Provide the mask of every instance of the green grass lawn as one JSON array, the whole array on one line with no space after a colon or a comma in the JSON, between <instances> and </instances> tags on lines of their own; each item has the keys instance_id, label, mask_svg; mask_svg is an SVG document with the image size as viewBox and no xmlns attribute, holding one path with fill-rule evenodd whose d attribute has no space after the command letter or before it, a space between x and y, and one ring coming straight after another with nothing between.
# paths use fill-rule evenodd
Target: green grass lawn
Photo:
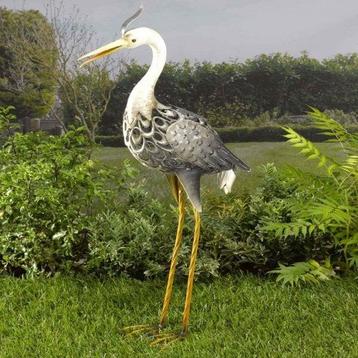
<instances>
[{"instance_id":1,"label":"green grass lawn","mask_svg":"<svg viewBox=\"0 0 358 358\"><path fill-rule=\"evenodd\" d=\"M358 289L357 282L349 278L333 281L316 286L301 288L282 288L273 281L249 276L239 276L235 278L221 278L209 284L199 283L194 288L190 335L185 341L176 343L163 350L149 347L150 339L146 337L132 338L122 336L119 331L123 326L135 324L156 322L160 308L165 283L158 281L143 282L127 279L120 279L101 281L90 279L61 278L29 280L0 278L0 357L52 357L246 357L357 357L358 353ZM176 285L170 320L171 328L179 327L185 288L184 282Z\"/></svg>"},{"instance_id":2,"label":"green grass lawn","mask_svg":"<svg viewBox=\"0 0 358 358\"><path fill-rule=\"evenodd\" d=\"M237 143L227 144L228 147L251 167L252 171L248 173L241 171L237 171L238 177L234 185L233 190L240 191L249 191L255 188L259 181L260 177L258 168L262 165L271 162L275 163L278 167L289 165L295 165L302 169L313 172L317 171L317 163L314 161L308 161L293 148L288 144L284 142L249 142L247 143ZM97 150L95 154L95 158L111 166L119 167L124 160L129 160L132 165L141 171L137 179L144 187L150 191L154 191L160 197L166 197L169 193L167 182L163 174L154 170L144 167L133 158L127 148L115 148L105 147ZM316 143L322 152L337 159L337 145L330 143ZM212 190L217 190L216 176L204 176L203 181L203 189Z\"/></svg>"}]
</instances>

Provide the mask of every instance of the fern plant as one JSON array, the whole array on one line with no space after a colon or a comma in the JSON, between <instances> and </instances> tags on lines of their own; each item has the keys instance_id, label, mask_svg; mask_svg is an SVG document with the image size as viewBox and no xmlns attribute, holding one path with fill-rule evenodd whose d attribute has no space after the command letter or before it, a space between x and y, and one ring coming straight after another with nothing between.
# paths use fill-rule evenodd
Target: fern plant
<instances>
[{"instance_id":1,"label":"fern plant","mask_svg":"<svg viewBox=\"0 0 358 358\"><path fill-rule=\"evenodd\" d=\"M322 153L316 145L288 127L282 127L286 132L285 136L290 144L309 160L317 161L317 167L324 170L325 176L307 174L296 168L287 169L286 174L295 180L297 184L297 193L285 200L290 212L289 218L286 222L280 221L263 221L263 230L273 232L278 236L290 237L295 238L313 236L318 233L324 233L333 237L339 253L341 253L350 268L358 268L358 142L358 135L347 131L343 126L315 108L309 114L316 127L320 129L322 133L329 137L328 141L336 143L340 155L343 159L339 161ZM290 269L298 273L302 268L307 267L301 263ZM283 265L278 270L282 273Z\"/></svg>"},{"instance_id":2,"label":"fern plant","mask_svg":"<svg viewBox=\"0 0 358 358\"><path fill-rule=\"evenodd\" d=\"M322 281L326 281L330 279L336 275L329 260L325 260L323 265L320 264L315 260L312 259L306 262L297 262L290 266L287 266L280 264L278 268L274 270L268 271L271 273L278 274L276 281L282 283L283 285L300 286L301 283L318 283Z\"/></svg>"}]
</instances>

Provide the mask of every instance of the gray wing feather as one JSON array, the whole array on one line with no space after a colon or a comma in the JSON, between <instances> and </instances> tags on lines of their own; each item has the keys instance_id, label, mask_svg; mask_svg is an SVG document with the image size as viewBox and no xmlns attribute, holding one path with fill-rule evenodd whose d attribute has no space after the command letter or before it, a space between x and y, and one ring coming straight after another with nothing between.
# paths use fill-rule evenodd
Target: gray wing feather
<instances>
[{"instance_id":1,"label":"gray wing feather","mask_svg":"<svg viewBox=\"0 0 358 358\"><path fill-rule=\"evenodd\" d=\"M213 173L233 169L239 167L244 170L251 170L248 166L227 149L217 133L208 125L200 122L196 116L194 120L190 120L190 112L186 111L186 119L180 119L169 126L166 133L167 141L172 147L175 153L183 160L195 166L200 168L205 172L209 172Z\"/></svg>"}]
</instances>

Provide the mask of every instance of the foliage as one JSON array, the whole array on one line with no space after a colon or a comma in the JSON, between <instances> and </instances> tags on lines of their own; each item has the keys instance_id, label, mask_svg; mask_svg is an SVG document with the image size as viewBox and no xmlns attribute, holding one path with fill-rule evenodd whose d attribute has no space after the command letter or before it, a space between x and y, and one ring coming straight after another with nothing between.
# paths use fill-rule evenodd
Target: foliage
<instances>
[{"instance_id":1,"label":"foliage","mask_svg":"<svg viewBox=\"0 0 358 358\"><path fill-rule=\"evenodd\" d=\"M67 132L63 137L48 136L43 133L20 134L16 133L7 140L0 151L0 271L19 274L53 273L60 270L73 270L83 256L86 245L88 226L96 211L110 206L118 192L123 186L122 175L115 175L107 169L98 167L88 158L89 146L82 129Z\"/></svg>"},{"instance_id":2,"label":"foliage","mask_svg":"<svg viewBox=\"0 0 358 358\"><path fill-rule=\"evenodd\" d=\"M165 264L169 259L173 241L163 239L172 236L170 231L171 223L166 212L166 207L155 200L148 197L148 194L137 188L129 188L128 196L118 209L99 213L89 225L89 236L87 268L90 272L103 273L110 275L124 274L139 278L150 277L163 275L166 269ZM170 219L175 220L174 215L169 215ZM147 205L142 205L143 201Z\"/></svg>"},{"instance_id":3,"label":"foliage","mask_svg":"<svg viewBox=\"0 0 358 358\"><path fill-rule=\"evenodd\" d=\"M309 175L296 169L290 170L290 178L296 182L298 195L287 197L285 205L289 216L284 220L267 220L264 229L268 232L274 232L275 236L296 238L315 236L320 234L329 236L336 247L337 260L342 259L342 252L349 266L356 267L358 260L357 256L358 248L357 244L358 222L358 136L347 131L343 126L320 111L313 109L310 115L317 128L330 137L332 142L337 143L337 150L342 151L342 160L339 162L322 153L313 143L306 139L290 128L285 128L288 141L293 147L298 148L307 159L318 161L318 167L323 169L327 173L325 177Z\"/></svg>"},{"instance_id":4,"label":"foliage","mask_svg":"<svg viewBox=\"0 0 358 358\"><path fill-rule=\"evenodd\" d=\"M131 168L122 165L117 181L111 173L88 160L88 150L82 132L68 132L63 138L49 137L39 133L26 135L16 134L1 151L0 204L2 229L0 236L1 243L0 262L3 270L16 274L30 274L82 271L100 275L126 275L137 278L166 277L175 234L176 209L152 197L136 182L129 180L124 191L124 174L129 178L135 174ZM262 169L264 176L261 184L251 195L241 196L232 195L226 196L204 193L205 208L197 269L197 276L204 279L242 270L260 273L273 269L279 262L290 264L315 257L318 261L337 254L334 245L334 239L330 234L317 231L305 236L301 234L297 240L288 235L277 236L271 231L266 230L267 223L289 218L290 208L287 204L287 199L293 196L302 197L294 180L286 177L271 164ZM193 226L193 221L188 210L183 242L177 270L178 278L187 275Z\"/></svg>"},{"instance_id":5,"label":"foliage","mask_svg":"<svg viewBox=\"0 0 358 358\"><path fill-rule=\"evenodd\" d=\"M68 119L64 122L66 126L79 124L83 126L89 139L94 143L97 130L107 106L113 86L112 80L110 79L108 71L102 68L97 68L92 66L80 72L68 73L64 76L67 79L61 81L61 85L60 94L63 100L64 117Z\"/></svg>"},{"instance_id":6,"label":"foliage","mask_svg":"<svg viewBox=\"0 0 358 358\"><path fill-rule=\"evenodd\" d=\"M287 198L295 194L297 187L294 181L283 177L272 164L262 168L264 175L262 184L250 195L239 197L232 195L227 196L205 193L205 210L203 214L203 227L196 275L202 279L233 273L243 270L258 273L263 273L274 268L280 262L291 264L299 260L308 260L314 255L318 261L336 253L333 239L329 234L317 233L295 240L288 236L278 236L264 229L267 222L288 217ZM89 253L86 265L90 272L109 275L124 274L137 278L152 277L165 277L170 259L175 233L172 226L176 221L176 210L154 199L137 185L129 190L128 197L122 206L113 211L99 214L89 227ZM188 215L184 232L184 238L176 274L181 278L187 274L193 225L192 217Z\"/></svg>"},{"instance_id":7,"label":"foliage","mask_svg":"<svg viewBox=\"0 0 358 358\"><path fill-rule=\"evenodd\" d=\"M270 55L261 55L241 63L237 61L213 64L209 62L193 63L186 61L182 63L167 63L156 87L156 95L160 101L177 105L206 116L210 123L218 127L231 126L242 126L254 120L255 124L270 124L279 122L279 118L283 118L286 124L290 122L289 115L303 115L307 109L307 104L333 111L336 119L347 125L355 125L358 108L357 94L358 82L358 55L338 55L334 58L321 61L311 58L305 53L296 58L286 54L277 53ZM148 67L132 62L125 65L116 82L116 86L104 117L100 134L112 135L120 132L121 114L124 110L129 93L144 74Z\"/></svg>"},{"instance_id":8,"label":"foliage","mask_svg":"<svg viewBox=\"0 0 358 358\"><path fill-rule=\"evenodd\" d=\"M16 107L16 115L21 118L25 116L42 116L46 114L54 103L55 95L55 77L56 63L58 54L55 44L53 31L46 18L40 12L32 10L12 11L0 6L0 105L6 106L11 104Z\"/></svg>"},{"instance_id":9,"label":"foliage","mask_svg":"<svg viewBox=\"0 0 358 358\"><path fill-rule=\"evenodd\" d=\"M228 272L234 272L241 269L257 272L265 272L275 267L279 262L291 264L297 261L306 261L314 256L318 261L335 254L334 240L328 233L316 232L306 236L300 235L295 239L289 235L278 235L267 228L268 223L285 222L290 221L290 198L303 198L309 191L305 193L298 190L297 183L282 171L277 170L273 163L262 167L264 177L261 183L254 192L241 201L230 197L226 198L220 197L215 200L210 211L209 223L215 223L215 231L218 226L222 227L220 240L214 241L209 238L214 234L210 232L206 242L211 245L210 251L219 252L220 262L220 267Z\"/></svg>"},{"instance_id":10,"label":"foliage","mask_svg":"<svg viewBox=\"0 0 358 358\"><path fill-rule=\"evenodd\" d=\"M242 104L233 102L235 103L226 103L219 107L215 108L211 108L209 109L204 106L199 109L199 112L204 113L209 120L211 125L215 127L226 127L242 125L248 123L247 118L243 114L246 112Z\"/></svg>"},{"instance_id":11,"label":"foliage","mask_svg":"<svg viewBox=\"0 0 358 358\"><path fill-rule=\"evenodd\" d=\"M14 122L16 121L16 115L12 113L15 108L16 107L10 106L6 106L4 107L0 106L0 133L4 132L8 135L12 134L13 130L18 128L18 123Z\"/></svg>"},{"instance_id":12,"label":"foliage","mask_svg":"<svg viewBox=\"0 0 358 358\"><path fill-rule=\"evenodd\" d=\"M325 110L324 113L329 117L333 119L346 127L358 124L358 112L356 112L346 113L341 110L336 109L333 109L329 110Z\"/></svg>"},{"instance_id":13,"label":"foliage","mask_svg":"<svg viewBox=\"0 0 358 358\"><path fill-rule=\"evenodd\" d=\"M54 137L39 133L23 135L19 133L10 136L0 151L0 270L20 275L51 274L58 272L88 272L98 275L125 275L138 278L165 277L170 259L175 232L176 208L154 198L153 194L144 191L138 180L131 181L136 172L124 163L115 173L88 159L91 149L82 129L68 132L64 137ZM243 270L258 273L264 273L275 268L280 263L285 266L313 259L321 263L329 256L336 269L346 269L345 256L352 267L357 264L356 193L356 171L353 134L344 131L342 127L316 111L316 123L327 136L342 139L345 156L342 163L324 154L313 144L291 130L286 129L291 141L305 151L305 155L321 162L321 176L305 173L293 168L278 170L272 163L262 167L262 181L251 194L233 194L225 196L209 191L204 194L205 207L197 270L197 276L204 279ZM183 243L177 270L179 278L187 275L193 226L193 221L188 209ZM2 109L2 123L12 123L11 109ZM332 131L323 129L328 123Z\"/></svg>"},{"instance_id":14,"label":"foliage","mask_svg":"<svg viewBox=\"0 0 358 358\"><path fill-rule=\"evenodd\" d=\"M324 265L321 265L316 261L312 259L306 262L297 262L290 266L287 266L280 264L278 269L272 270L269 272L278 274L276 281L280 282L284 285L288 284L292 286L296 285L300 286L301 281L304 283L318 283L321 281L326 281L328 280L336 275L328 259L325 261Z\"/></svg>"}]
</instances>

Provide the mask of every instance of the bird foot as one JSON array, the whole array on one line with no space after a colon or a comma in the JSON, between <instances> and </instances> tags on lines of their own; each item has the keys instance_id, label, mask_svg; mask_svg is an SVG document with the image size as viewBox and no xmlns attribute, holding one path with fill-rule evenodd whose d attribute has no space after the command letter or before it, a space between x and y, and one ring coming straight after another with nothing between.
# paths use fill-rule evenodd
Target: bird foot
<instances>
[{"instance_id":1,"label":"bird foot","mask_svg":"<svg viewBox=\"0 0 358 358\"><path fill-rule=\"evenodd\" d=\"M151 324L145 324L141 325L137 325L129 326L122 328L122 333L127 336L145 335L154 336L154 337L159 334L160 330L160 329L159 325Z\"/></svg>"},{"instance_id":2,"label":"bird foot","mask_svg":"<svg viewBox=\"0 0 358 358\"><path fill-rule=\"evenodd\" d=\"M186 333L182 331L181 332L177 332L159 333L155 335L154 334L154 339L150 344L151 347L157 346L161 346L164 347L172 343L182 340L186 337Z\"/></svg>"}]
</instances>

